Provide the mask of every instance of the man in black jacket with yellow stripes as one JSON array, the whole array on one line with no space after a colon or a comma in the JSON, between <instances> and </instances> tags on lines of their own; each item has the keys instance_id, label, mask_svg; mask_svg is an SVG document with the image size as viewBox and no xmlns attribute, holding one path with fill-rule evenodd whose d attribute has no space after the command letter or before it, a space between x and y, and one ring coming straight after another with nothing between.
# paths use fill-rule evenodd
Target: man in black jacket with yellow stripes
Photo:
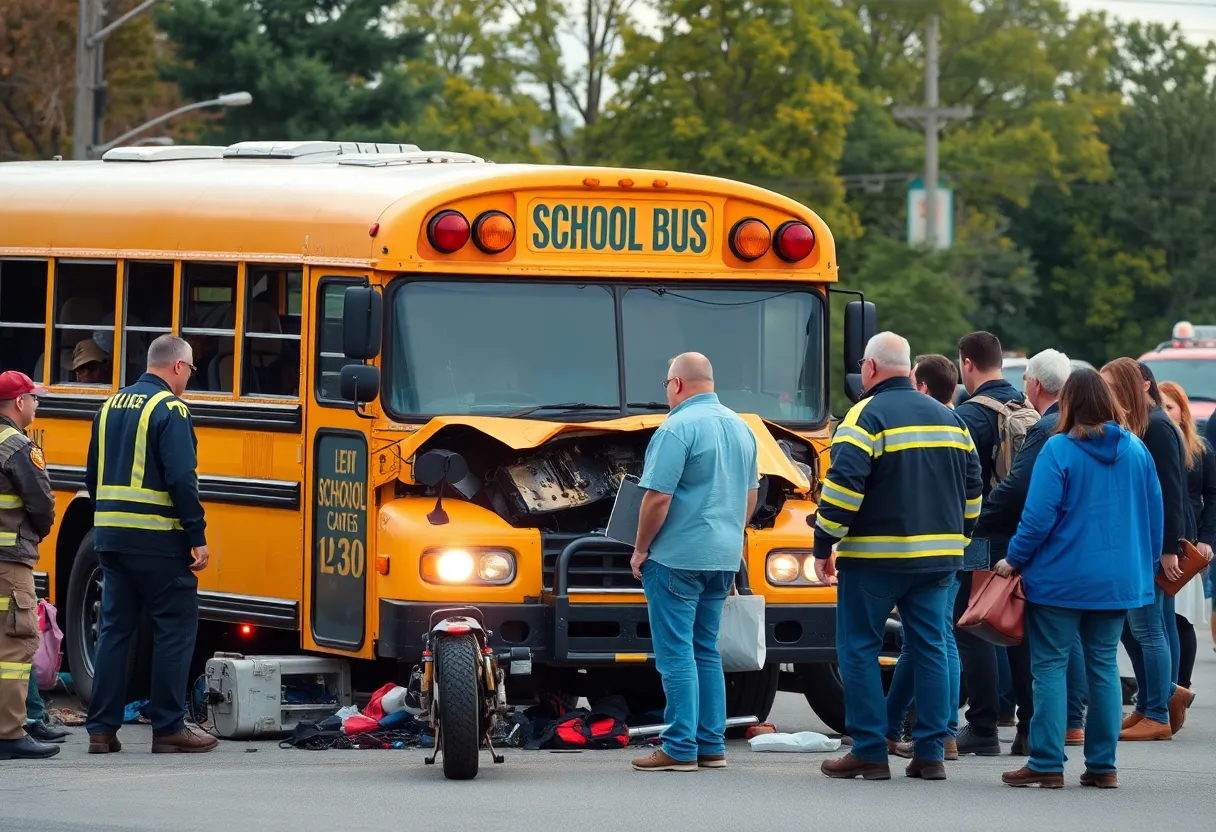
<instances>
[{"instance_id":1,"label":"man in black jacket with yellow stripes","mask_svg":"<svg viewBox=\"0 0 1216 832\"><path fill-rule=\"evenodd\" d=\"M909 777L945 779L943 753L951 704L946 681L947 588L962 563L963 552L980 511L982 486L980 460L964 424L950 409L916 391L909 379L911 357L908 342L892 332L876 334L867 345L861 371L868 397L855 405L837 428L816 521L815 540L816 574L825 582L834 546L839 577L837 600L837 652L846 700L846 726L854 744L849 754L822 764L822 773L833 778L889 779L887 720L878 662L887 617L892 607L898 608L913 659L917 718L914 730L914 758L906 770Z\"/></svg>"}]
</instances>

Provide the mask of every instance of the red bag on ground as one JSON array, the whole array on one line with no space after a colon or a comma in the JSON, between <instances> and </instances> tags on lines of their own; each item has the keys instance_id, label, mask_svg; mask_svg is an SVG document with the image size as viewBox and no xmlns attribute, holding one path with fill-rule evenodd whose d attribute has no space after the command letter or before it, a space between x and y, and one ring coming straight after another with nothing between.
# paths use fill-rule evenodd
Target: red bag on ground
<instances>
[{"instance_id":1,"label":"red bag on ground","mask_svg":"<svg viewBox=\"0 0 1216 832\"><path fill-rule=\"evenodd\" d=\"M1024 621L1026 601L1020 574L1006 578L990 571L978 570L973 572L973 582L969 604L958 622L958 627L998 646L1018 646L1024 638Z\"/></svg>"}]
</instances>

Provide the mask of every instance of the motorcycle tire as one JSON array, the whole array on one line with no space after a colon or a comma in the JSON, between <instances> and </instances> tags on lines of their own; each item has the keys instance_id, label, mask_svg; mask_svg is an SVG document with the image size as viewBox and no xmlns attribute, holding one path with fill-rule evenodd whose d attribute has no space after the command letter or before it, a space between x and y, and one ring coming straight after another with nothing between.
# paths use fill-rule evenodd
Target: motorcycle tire
<instances>
[{"instance_id":1,"label":"motorcycle tire","mask_svg":"<svg viewBox=\"0 0 1216 832\"><path fill-rule=\"evenodd\" d=\"M478 772L481 737L482 714L478 662L479 654L475 640L468 636L445 636L437 639L435 654L435 681L438 692L441 752L444 774L447 779L466 780L475 778Z\"/></svg>"}]
</instances>

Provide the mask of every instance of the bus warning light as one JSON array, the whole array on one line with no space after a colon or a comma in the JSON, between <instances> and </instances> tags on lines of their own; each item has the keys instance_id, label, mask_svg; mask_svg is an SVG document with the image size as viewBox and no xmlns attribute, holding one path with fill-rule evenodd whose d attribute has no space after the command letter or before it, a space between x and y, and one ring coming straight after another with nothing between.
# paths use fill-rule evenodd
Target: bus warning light
<instances>
[{"instance_id":1,"label":"bus warning light","mask_svg":"<svg viewBox=\"0 0 1216 832\"><path fill-rule=\"evenodd\" d=\"M730 234L729 242L732 253L741 260L753 261L761 257L768 252L771 244L771 231L763 221L753 218L746 218L736 223Z\"/></svg>"},{"instance_id":2,"label":"bus warning light","mask_svg":"<svg viewBox=\"0 0 1216 832\"><path fill-rule=\"evenodd\" d=\"M383 554L378 554L376 560L376 567L378 574L385 575L389 575L390 560L389 555Z\"/></svg>"},{"instance_id":3,"label":"bus warning light","mask_svg":"<svg viewBox=\"0 0 1216 832\"><path fill-rule=\"evenodd\" d=\"M441 253L448 254L456 252L466 244L470 237L470 227L466 218L454 209L439 212L428 224L427 233L428 240L432 247Z\"/></svg>"},{"instance_id":4,"label":"bus warning light","mask_svg":"<svg viewBox=\"0 0 1216 832\"><path fill-rule=\"evenodd\" d=\"M811 228L805 223L798 221L788 221L779 226L776 232L774 249L779 258L787 262L797 262L807 257L813 249L815 244L815 237Z\"/></svg>"},{"instance_id":5,"label":"bus warning light","mask_svg":"<svg viewBox=\"0 0 1216 832\"><path fill-rule=\"evenodd\" d=\"M374 238L377 234L381 225L377 222L372 224L369 228L369 237Z\"/></svg>"},{"instance_id":6,"label":"bus warning light","mask_svg":"<svg viewBox=\"0 0 1216 832\"><path fill-rule=\"evenodd\" d=\"M516 228L513 221L505 212L493 210L485 212L478 216L473 225L473 238L476 245L481 251L487 254L497 254L507 250L514 240Z\"/></svg>"},{"instance_id":7,"label":"bus warning light","mask_svg":"<svg viewBox=\"0 0 1216 832\"><path fill-rule=\"evenodd\" d=\"M253 627L249 624L242 624L240 627L240 633L242 636L247 638L252 636L253 632Z\"/></svg>"}]
</instances>

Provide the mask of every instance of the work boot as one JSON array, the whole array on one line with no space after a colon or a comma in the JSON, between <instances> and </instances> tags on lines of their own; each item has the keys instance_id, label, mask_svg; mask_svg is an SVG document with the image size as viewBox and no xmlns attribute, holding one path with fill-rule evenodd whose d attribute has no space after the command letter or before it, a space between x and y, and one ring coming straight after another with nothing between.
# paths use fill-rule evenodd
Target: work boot
<instances>
[{"instance_id":1,"label":"work boot","mask_svg":"<svg viewBox=\"0 0 1216 832\"><path fill-rule=\"evenodd\" d=\"M89 734L89 741L88 754L118 753L122 747L120 742L115 734L100 733L102 734Z\"/></svg>"},{"instance_id":2,"label":"work boot","mask_svg":"<svg viewBox=\"0 0 1216 832\"><path fill-rule=\"evenodd\" d=\"M1187 711L1196 698L1196 694L1185 688L1177 686L1168 703L1170 726L1173 735L1179 732L1185 723Z\"/></svg>"},{"instance_id":3,"label":"work boot","mask_svg":"<svg viewBox=\"0 0 1216 832\"><path fill-rule=\"evenodd\" d=\"M944 759L947 761L957 761L960 755L956 739L952 737L947 737L944 746Z\"/></svg>"},{"instance_id":4,"label":"work boot","mask_svg":"<svg viewBox=\"0 0 1216 832\"><path fill-rule=\"evenodd\" d=\"M217 745L217 738L199 730L184 726L176 733L171 735L158 737L154 735L151 749L152 753L203 753L212 751Z\"/></svg>"},{"instance_id":5,"label":"work boot","mask_svg":"<svg viewBox=\"0 0 1216 832\"><path fill-rule=\"evenodd\" d=\"M1155 721L1147 718L1143 718L1131 727L1121 732L1118 741L1133 741L1172 740L1173 734L1169 724Z\"/></svg>"},{"instance_id":6,"label":"work boot","mask_svg":"<svg viewBox=\"0 0 1216 832\"><path fill-rule=\"evenodd\" d=\"M1000 756L1001 752L999 736L995 735L989 737L977 735L969 724L958 732L956 739L957 748L960 755L974 754L978 756Z\"/></svg>"},{"instance_id":7,"label":"work boot","mask_svg":"<svg viewBox=\"0 0 1216 832\"><path fill-rule=\"evenodd\" d=\"M21 738L13 740L0 740L0 760L21 759L42 759L51 757L59 753L60 749L59 745L43 743L36 740L25 734Z\"/></svg>"},{"instance_id":8,"label":"work boot","mask_svg":"<svg viewBox=\"0 0 1216 832\"><path fill-rule=\"evenodd\" d=\"M1007 785L1020 788L1036 785L1046 789L1060 789L1064 787L1064 776L1062 772L1049 773L1035 771L1027 767L1023 767L1014 771L1002 773L1002 781Z\"/></svg>"},{"instance_id":9,"label":"work boot","mask_svg":"<svg viewBox=\"0 0 1216 832\"><path fill-rule=\"evenodd\" d=\"M636 758L632 761L633 770L648 772L666 771L689 772L694 772L698 770L698 761L680 761L671 757L661 749L657 749L648 756Z\"/></svg>"},{"instance_id":10,"label":"work boot","mask_svg":"<svg viewBox=\"0 0 1216 832\"><path fill-rule=\"evenodd\" d=\"M1126 731L1140 722L1146 717L1138 711L1133 711L1122 720L1121 731Z\"/></svg>"},{"instance_id":11,"label":"work boot","mask_svg":"<svg viewBox=\"0 0 1216 832\"><path fill-rule=\"evenodd\" d=\"M697 762L698 768L720 769L728 767L725 754L720 755L698 755Z\"/></svg>"},{"instance_id":12,"label":"work boot","mask_svg":"<svg viewBox=\"0 0 1216 832\"><path fill-rule=\"evenodd\" d=\"M54 726L42 721L36 721L25 725L25 730L28 735L37 741L45 743L63 743L70 732Z\"/></svg>"},{"instance_id":13,"label":"work boot","mask_svg":"<svg viewBox=\"0 0 1216 832\"><path fill-rule=\"evenodd\" d=\"M1011 746L1010 756L1029 756L1029 751L1028 734L1019 730L1016 734Z\"/></svg>"},{"instance_id":14,"label":"work boot","mask_svg":"<svg viewBox=\"0 0 1216 832\"><path fill-rule=\"evenodd\" d=\"M888 753L906 759L914 759L914 742L910 741L895 743L888 741Z\"/></svg>"},{"instance_id":15,"label":"work boot","mask_svg":"<svg viewBox=\"0 0 1216 832\"><path fill-rule=\"evenodd\" d=\"M821 765L821 772L826 776L836 779L852 779L859 776L866 780L890 780L890 769L888 763L867 762L856 757L850 752L842 757L832 760L824 761Z\"/></svg>"},{"instance_id":16,"label":"work boot","mask_svg":"<svg viewBox=\"0 0 1216 832\"><path fill-rule=\"evenodd\" d=\"M1088 787L1095 787L1103 789L1112 789L1117 788L1117 775L1115 772L1101 773L1097 773L1087 770L1080 777L1080 785Z\"/></svg>"},{"instance_id":17,"label":"work boot","mask_svg":"<svg viewBox=\"0 0 1216 832\"><path fill-rule=\"evenodd\" d=\"M1084 746L1085 734L1084 729L1080 728L1071 728L1066 731L1065 746Z\"/></svg>"},{"instance_id":18,"label":"work boot","mask_svg":"<svg viewBox=\"0 0 1216 832\"><path fill-rule=\"evenodd\" d=\"M943 780L947 779L944 763L940 761L927 761L915 758L906 768L906 776L910 778L917 778L925 780Z\"/></svg>"}]
</instances>

